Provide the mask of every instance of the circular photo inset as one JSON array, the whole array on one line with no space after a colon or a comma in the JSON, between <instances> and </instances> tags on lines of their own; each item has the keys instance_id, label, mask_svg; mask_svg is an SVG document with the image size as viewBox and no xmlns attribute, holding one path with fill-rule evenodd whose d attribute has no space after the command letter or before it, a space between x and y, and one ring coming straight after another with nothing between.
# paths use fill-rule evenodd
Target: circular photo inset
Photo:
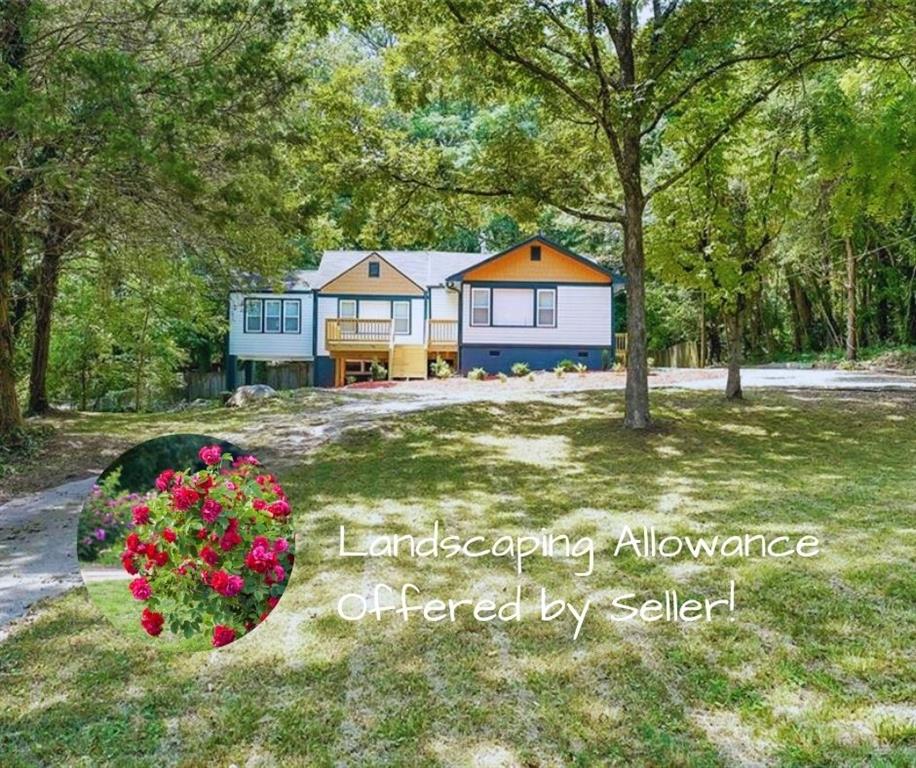
<instances>
[{"instance_id":1,"label":"circular photo inset","mask_svg":"<svg viewBox=\"0 0 916 768\"><path fill-rule=\"evenodd\" d=\"M254 457L232 444L203 435L181 434L152 439L125 452L102 473L84 505L79 518L77 550L83 580L95 605L118 629L179 650L201 650L228 645L263 622L284 593L294 563L294 540L290 505L281 483Z\"/></svg>"}]
</instances>

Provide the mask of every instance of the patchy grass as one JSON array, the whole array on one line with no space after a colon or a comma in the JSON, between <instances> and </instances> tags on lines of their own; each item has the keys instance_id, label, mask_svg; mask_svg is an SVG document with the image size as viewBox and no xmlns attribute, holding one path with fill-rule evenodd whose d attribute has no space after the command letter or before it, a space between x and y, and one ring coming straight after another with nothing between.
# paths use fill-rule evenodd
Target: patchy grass
<instances>
[{"instance_id":1,"label":"patchy grass","mask_svg":"<svg viewBox=\"0 0 916 768\"><path fill-rule=\"evenodd\" d=\"M26 435L29 439L19 446L5 450L0 447L0 504L10 497L51 487L91 472L99 473L125 450L146 439L177 432L220 435L249 432L245 448L269 452L271 447L253 427L260 421L318 413L325 405L340 401L340 395L325 390L306 389L280 392L278 398L239 409L231 409L215 404L200 408L144 414L124 413L58 412L46 417L29 419Z\"/></svg>"},{"instance_id":2,"label":"patchy grass","mask_svg":"<svg viewBox=\"0 0 916 768\"><path fill-rule=\"evenodd\" d=\"M135 640L154 648L162 647L176 653L206 651L210 646L206 637L185 638L172 636L166 629L159 639L150 637L140 626L139 619L144 605L133 600L129 593L128 580L92 581L85 587L94 606L116 629Z\"/></svg>"},{"instance_id":3,"label":"patchy grass","mask_svg":"<svg viewBox=\"0 0 916 768\"><path fill-rule=\"evenodd\" d=\"M641 435L622 430L622 398L610 393L571 393L540 403L478 404L419 414L351 435L303 460L282 476L297 509L300 556L285 596L266 624L219 652L172 654L110 627L81 589L51 603L44 614L0 645L0 752L3 765L167 765L614 766L847 765L911 766L916 758L916 679L911 657L916 638L913 518L916 511L916 406L912 399L768 394L730 406L714 394L655 395L656 429ZM544 528L592 537L603 546L623 524L654 524L663 532L818 534L824 544L822 557L795 561L648 561L599 551L593 576L576 579L574 562L531 560L521 580L528 595L542 586L558 597L598 600L578 642L571 641L571 621L480 624L462 615L454 625L386 618L353 624L336 617L336 600L347 592L413 580L427 597L487 595L506 600L517 580L508 561L369 561L335 558L337 531L426 533L437 519L452 533L512 534ZM624 590L648 597L675 586L690 596L718 595L730 577L739 582L737 620L687 625L609 622L599 609Z\"/></svg>"}]
</instances>

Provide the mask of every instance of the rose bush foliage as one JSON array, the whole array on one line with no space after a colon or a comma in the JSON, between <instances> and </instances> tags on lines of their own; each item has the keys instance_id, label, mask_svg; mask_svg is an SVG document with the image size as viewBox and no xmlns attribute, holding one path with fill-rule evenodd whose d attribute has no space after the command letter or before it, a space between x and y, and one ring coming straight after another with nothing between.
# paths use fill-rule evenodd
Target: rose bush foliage
<instances>
[{"instance_id":1,"label":"rose bush foliage","mask_svg":"<svg viewBox=\"0 0 916 768\"><path fill-rule=\"evenodd\" d=\"M126 537L121 559L124 569L134 577L127 586L133 598L144 603L139 623L149 635L158 636L166 626L172 633L187 636L207 632L214 647L224 646L262 622L278 601L285 588L294 561L289 501L275 477L263 471L254 456L233 459L217 446L205 446L199 454L206 467L198 472L166 470L156 479L156 492L131 509L132 532Z\"/></svg>"}]
</instances>

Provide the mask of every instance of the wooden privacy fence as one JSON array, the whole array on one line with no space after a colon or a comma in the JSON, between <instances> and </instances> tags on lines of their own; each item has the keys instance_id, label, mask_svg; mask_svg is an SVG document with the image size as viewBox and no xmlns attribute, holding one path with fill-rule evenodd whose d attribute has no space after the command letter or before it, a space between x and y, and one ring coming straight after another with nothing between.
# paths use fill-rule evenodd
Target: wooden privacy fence
<instances>
[{"instance_id":1,"label":"wooden privacy fence","mask_svg":"<svg viewBox=\"0 0 916 768\"><path fill-rule=\"evenodd\" d=\"M652 350L648 351L648 357L653 359L654 365L658 367L689 368L696 368L700 367L699 343L695 341L684 341L662 350Z\"/></svg>"},{"instance_id":2,"label":"wooden privacy fence","mask_svg":"<svg viewBox=\"0 0 916 768\"><path fill-rule=\"evenodd\" d=\"M278 365L269 365L262 363L254 364L252 380L247 382L244 367L240 367L236 380L238 386L248 383L255 384L265 384L277 390L302 388L309 385L310 364L303 362L294 362ZM218 398L227 388L226 371L209 371L205 372L191 371L185 373L185 396L188 402L199 398L210 399Z\"/></svg>"}]
</instances>

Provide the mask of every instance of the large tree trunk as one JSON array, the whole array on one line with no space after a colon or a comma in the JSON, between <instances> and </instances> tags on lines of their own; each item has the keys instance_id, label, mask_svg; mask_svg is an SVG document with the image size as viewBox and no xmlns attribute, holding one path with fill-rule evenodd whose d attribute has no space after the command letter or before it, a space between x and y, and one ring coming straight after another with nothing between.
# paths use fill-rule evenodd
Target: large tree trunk
<instances>
[{"instance_id":1,"label":"large tree trunk","mask_svg":"<svg viewBox=\"0 0 916 768\"><path fill-rule=\"evenodd\" d=\"M627 428L644 429L650 425L645 297L645 275L643 241L642 203L641 194L636 193L632 204L627 205L624 227L624 263L627 274L627 372L625 398L626 410L624 423Z\"/></svg>"},{"instance_id":2,"label":"large tree trunk","mask_svg":"<svg viewBox=\"0 0 916 768\"><path fill-rule=\"evenodd\" d=\"M797 352L805 351L811 347L812 310L810 301L800 281L794 277L789 277L788 281L793 311L793 321L795 325L795 340Z\"/></svg>"},{"instance_id":3,"label":"large tree trunk","mask_svg":"<svg viewBox=\"0 0 916 768\"><path fill-rule=\"evenodd\" d=\"M9 435L22 427L22 417L16 392L16 382L14 370L14 339L10 312L13 287L14 264L18 256L18 242L11 222L3 222L0 226L0 437ZM0 215L6 218L7 214L3 211Z\"/></svg>"},{"instance_id":4,"label":"large tree trunk","mask_svg":"<svg viewBox=\"0 0 916 768\"><path fill-rule=\"evenodd\" d=\"M56 297L62 256L68 232L52 224L51 228L44 239L44 249L35 296L35 324L29 385L29 413L40 414L49 411L49 403L47 393L47 373L51 336L51 326L53 307Z\"/></svg>"},{"instance_id":5,"label":"large tree trunk","mask_svg":"<svg viewBox=\"0 0 916 768\"><path fill-rule=\"evenodd\" d=\"M846 256L846 359L852 361L857 359L856 308L856 260L850 238L846 237L844 241Z\"/></svg>"},{"instance_id":6,"label":"large tree trunk","mask_svg":"<svg viewBox=\"0 0 916 768\"><path fill-rule=\"evenodd\" d=\"M726 398L731 399L743 399L740 369L741 364L743 339L742 331L743 299L740 295L736 300L735 306L726 310L726 327L728 351L728 371L726 389Z\"/></svg>"},{"instance_id":7,"label":"large tree trunk","mask_svg":"<svg viewBox=\"0 0 916 768\"><path fill-rule=\"evenodd\" d=\"M22 427L22 417L16 393L16 383L14 371L14 337L11 313L12 309L14 276L21 262L21 241L18 230L18 218L29 190L29 179L20 179L0 181L0 436L6 437ZM26 46L24 31L30 6L29 0L6 0L0 7L0 66L7 67L13 72L21 72L25 66ZM0 141L12 145L17 137L15 127L0 124Z\"/></svg>"}]
</instances>

